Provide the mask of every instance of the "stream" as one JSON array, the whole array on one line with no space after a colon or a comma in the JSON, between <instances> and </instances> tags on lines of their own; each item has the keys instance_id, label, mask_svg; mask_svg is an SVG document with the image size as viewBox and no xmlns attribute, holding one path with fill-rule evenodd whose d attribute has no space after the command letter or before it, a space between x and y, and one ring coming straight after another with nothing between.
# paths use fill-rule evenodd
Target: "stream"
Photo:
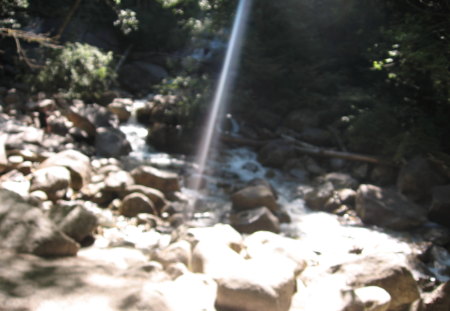
<instances>
[{"instance_id":1,"label":"stream","mask_svg":"<svg viewBox=\"0 0 450 311\"><path fill-rule=\"evenodd\" d=\"M372 226L364 226L357 217L342 216L310 210L302 198L302 193L311 189L310 185L300 183L294 178L278 170L265 167L258 162L256 153L248 148L226 148L209 160L203 177L205 186L197 191L188 187L192 178L197 178L194 164L191 159L157 152L145 144L147 130L132 117L128 123L120 127L132 144L133 150L128 159L162 168L182 172L183 177L182 197L195 207L190 218L189 225L196 227L213 225L220 222L226 223L231 206L229 193L255 178L262 178L270 182L278 194L278 202L289 215L292 220L289 224L281 224L281 234L301 241L310 252L310 261L320 269L353 260L361 255L375 255L386 254L407 265L411 258L419 252L420 245L424 242L418 234L406 232L397 232ZM450 280L447 269L450 265L450 256L446 250L435 246L432 251L434 260L428 263L428 273L435 275L430 278L418 270L413 270L415 279L427 279L432 282L445 282ZM152 243L160 243L158 234L140 231L139 228L123 225L121 233L115 232L138 247L147 247ZM234 135L238 135L238 125L233 123ZM144 100L135 101L136 107L143 104Z\"/></svg>"}]
</instances>

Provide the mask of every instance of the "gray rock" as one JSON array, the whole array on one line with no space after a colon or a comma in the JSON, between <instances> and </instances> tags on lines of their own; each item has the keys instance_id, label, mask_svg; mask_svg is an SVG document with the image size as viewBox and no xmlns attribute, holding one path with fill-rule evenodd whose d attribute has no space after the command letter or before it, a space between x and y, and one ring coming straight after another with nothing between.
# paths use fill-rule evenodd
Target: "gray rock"
<instances>
[{"instance_id":1,"label":"gray rock","mask_svg":"<svg viewBox=\"0 0 450 311\"><path fill-rule=\"evenodd\" d=\"M0 202L2 202L0 209L0 247L22 253L29 253L44 257L61 256L75 256L79 249L79 245L73 240L59 230L43 213L39 208L31 205L19 195L8 190L0 189Z\"/></svg>"},{"instance_id":2,"label":"gray rock","mask_svg":"<svg viewBox=\"0 0 450 311\"><path fill-rule=\"evenodd\" d=\"M334 192L334 188L332 183L330 182L325 182L325 183L318 186L313 190L305 194L305 198L304 198L307 205L309 208L317 210L321 210L325 209L325 205L329 199L333 196Z\"/></svg>"},{"instance_id":3,"label":"gray rock","mask_svg":"<svg viewBox=\"0 0 450 311\"><path fill-rule=\"evenodd\" d=\"M94 241L93 235L98 223L97 217L91 212L80 206L69 206L57 205L50 210L49 217L56 225L60 230L83 246L87 246Z\"/></svg>"},{"instance_id":4,"label":"gray rock","mask_svg":"<svg viewBox=\"0 0 450 311\"><path fill-rule=\"evenodd\" d=\"M280 224L278 218L272 214L272 213L268 208L264 207L260 207L234 213L231 213L229 219L230 225L234 227L238 232L250 234L259 231L268 231L276 233L280 233Z\"/></svg>"},{"instance_id":5,"label":"gray rock","mask_svg":"<svg viewBox=\"0 0 450 311\"><path fill-rule=\"evenodd\" d=\"M163 208L163 207L167 205L167 201L165 197L164 193L159 190L141 185L131 185L126 187L127 188L123 191L125 196L131 193L141 193L148 197L154 204L156 209L160 215Z\"/></svg>"},{"instance_id":6,"label":"gray rock","mask_svg":"<svg viewBox=\"0 0 450 311\"><path fill-rule=\"evenodd\" d=\"M387 189L383 189L379 187L371 185L361 185L357 191L356 202L356 211L358 215L364 223L384 227L395 230L406 230L420 226L426 221L426 211L400 194L393 190Z\"/></svg>"},{"instance_id":7,"label":"gray rock","mask_svg":"<svg viewBox=\"0 0 450 311\"><path fill-rule=\"evenodd\" d=\"M140 193L133 193L126 196L123 200L119 210L120 214L129 217L134 217L141 213L157 214L153 203L144 195Z\"/></svg>"},{"instance_id":8,"label":"gray rock","mask_svg":"<svg viewBox=\"0 0 450 311\"><path fill-rule=\"evenodd\" d=\"M101 127L96 130L95 148L97 156L104 157L111 157L116 158L127 155L131 152L132 148L124 133L117 128L105 127Z\"/></svg>"}]
</instances>

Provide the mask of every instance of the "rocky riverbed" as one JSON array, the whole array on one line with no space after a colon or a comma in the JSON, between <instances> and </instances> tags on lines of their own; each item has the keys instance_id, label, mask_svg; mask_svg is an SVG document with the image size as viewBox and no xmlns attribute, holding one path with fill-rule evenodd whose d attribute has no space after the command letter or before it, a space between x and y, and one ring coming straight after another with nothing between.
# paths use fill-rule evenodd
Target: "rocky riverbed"
<instances>
[{"instance_id":1,"label":"rocky riverbed","mask_svg":"<svg viewBox=\"0 0 450 311\"><path fill-rule=\"evenodd\" d=\"M0 310L199 310L268 310L272 311L361 310L410 310L447 311L450 305L449 213L448 180L429 159L416 158L401 169L394 188L359 177L362 165L334 171L312 158L292 154L289 143L276 141L256 150L227 146L214 158L206 176L201 177L204 187L197 192L188 187L195 177L195 167L188 157L149 152L145 144L146 129L128 121L134 100L120 98L112 99L108 105L88 105L80 101L69 103L57 98L38 97L26 100L10 89L3 97L0 148L0 249ZM389 170L374 167L371 174L381 180L388 180ZM285 162L282 169L273 164Z\"/></svg>"}]
</instances>

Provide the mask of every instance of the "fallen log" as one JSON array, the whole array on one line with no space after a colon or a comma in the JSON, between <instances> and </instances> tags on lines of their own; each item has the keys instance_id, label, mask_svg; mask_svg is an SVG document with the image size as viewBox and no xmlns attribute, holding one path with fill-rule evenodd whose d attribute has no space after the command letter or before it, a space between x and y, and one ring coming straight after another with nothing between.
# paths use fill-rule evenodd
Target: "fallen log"
<instances>
[{"instance_id":1,"label":"fallen log","mask_svg":"<svg viewBox=\"0 0 450 311\"><path fill-rule=\"evenodd\" d=\"M352 161L356 161L370 163L374 164L391 166L395 166L395 163L386 159L374 156L353 153L349 152L339 151L327 149L320 147L314 146L310 144L299 141L296 139L289 136L281 136L289 143L294 144L295 150L300 153L312 156L333 158L337 158ZM261 147L270 142L266 140L257 140L234 136L226 135L221 135L220 139L224 142L244 146L257 147Z\"/></svg>"}]
</instances>

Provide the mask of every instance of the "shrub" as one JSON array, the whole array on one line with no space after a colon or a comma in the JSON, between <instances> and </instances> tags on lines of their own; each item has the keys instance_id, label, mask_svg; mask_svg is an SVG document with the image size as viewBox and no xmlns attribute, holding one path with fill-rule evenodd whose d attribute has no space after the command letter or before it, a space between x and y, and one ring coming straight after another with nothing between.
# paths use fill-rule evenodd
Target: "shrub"
<instances>
[{"instance_id":1,"label":"shrub","mask_svg":"<svg viewBox=\"0 0 450 311\"><path fill-rule=\"evenodd\" d=\"M110 84L115 78L115 73L112 66L113 58L112 52L105 53L97 48L87 44L75 43L67 43L65 47L54 51L54 56L48 59L45 66L39 73L35 79L35 86L42 90L53 92L61 92L65 94L69 97L79 97L85 99L98 99L103 92L108 88Z\"/></svg>"}]
</instances>

